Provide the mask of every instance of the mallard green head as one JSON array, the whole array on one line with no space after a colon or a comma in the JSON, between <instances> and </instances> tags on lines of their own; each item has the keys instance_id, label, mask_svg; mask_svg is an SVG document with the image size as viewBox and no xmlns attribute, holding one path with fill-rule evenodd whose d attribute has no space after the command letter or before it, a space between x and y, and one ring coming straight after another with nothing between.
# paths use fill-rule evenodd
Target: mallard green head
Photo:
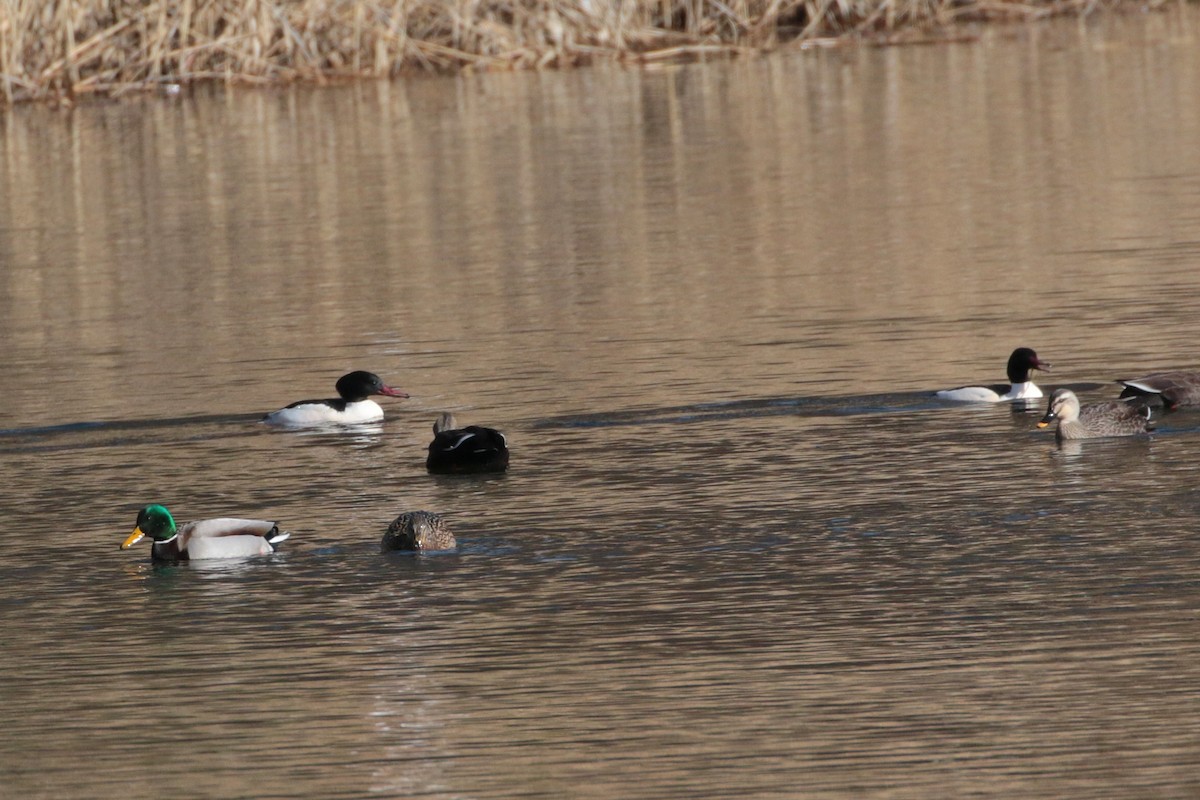
<instances>
[{"instance_id":1,"label":"mallard green head","mask_svg":"<svg viewBox=\"0 0 1200 800\"><path fill-rule=\"evenodd\" d=\"M164 543L169 541L177 535L176 523L166 507L156 504L151 504L142 508L139 512L134 530L122 544L120 549L127 549L139 541L145 536L149 536L155 543Z\"/></svg>"}]
</instances>

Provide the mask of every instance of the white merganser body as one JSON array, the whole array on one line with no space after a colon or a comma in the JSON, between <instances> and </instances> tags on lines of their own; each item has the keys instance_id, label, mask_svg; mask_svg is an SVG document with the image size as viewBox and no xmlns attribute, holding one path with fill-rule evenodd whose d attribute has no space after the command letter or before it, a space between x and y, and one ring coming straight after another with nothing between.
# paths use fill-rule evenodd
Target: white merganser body
<instances>
[{"instance_id":1,"label":"white merganser body","mask_svg":"<svg viewBox=\"0 0 1200 800\"><path fill-rule=\"evenodd\" d=\"M1030 371L1035 370L1050 371L1051 365L1039 359L1035 351L1023 347L1014 350L1009 359L1006 370L1010 383L985 386L969 386L939 391L935 394L939 399L957 402L987 402L991 403L1042 398L1044 393L1030 379Z\"/></svg>"},{"instance_id":2,"label":"white merganser body","mask_svg":"<svg viewBox=\"0 0 1200 800\"><path fill-rule=\"evenodd\" d=\"M410 397L406 392L387 386L375 373L356 371L343 376L336 383L339 398L298 401L263 417L262 421L266 424L279 427L308 427L332 425L353 425L383 421L384 413L379 404L369 398L370 394L402 398Z\"/></svg>"}]
</instances>

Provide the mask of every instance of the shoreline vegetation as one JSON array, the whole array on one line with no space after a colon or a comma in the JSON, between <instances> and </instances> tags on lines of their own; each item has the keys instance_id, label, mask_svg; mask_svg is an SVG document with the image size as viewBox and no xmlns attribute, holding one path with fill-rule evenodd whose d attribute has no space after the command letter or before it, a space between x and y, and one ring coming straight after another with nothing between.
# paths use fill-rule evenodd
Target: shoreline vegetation
<instances>
[{"instance_id":1,"label":"shoreline vegetation","mask_svg":"<svg viewBox=\"0 0 1200 800\"><path fill-rule=\"evenodd\" d=\"M829 46L848 42L905 43L962 39L962 22L1027 20L1066 14L1086 15L1101 6L1122 6L1121 0L0 0L0 106L35 100L70 105L87 96L117 96L136 91L178 92L181 86L207 82L266 85L302 81L321 83L364 77L386 78L408 73L559 68L604 61L638 64L667 63L772 51L784 46ZM1165 0L1139 2L1139 9L1159 7Z\"/></svg>"}]
</instances>

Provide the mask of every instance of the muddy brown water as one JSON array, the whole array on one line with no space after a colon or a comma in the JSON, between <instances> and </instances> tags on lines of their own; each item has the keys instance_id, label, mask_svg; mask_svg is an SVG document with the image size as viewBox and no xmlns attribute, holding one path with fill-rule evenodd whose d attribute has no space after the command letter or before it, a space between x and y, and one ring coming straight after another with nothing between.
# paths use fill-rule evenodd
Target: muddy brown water
<instances>
[{"instance_id":1,"label":"muddy brown water","mask_svg":"<svg viewBox=\"0 0 1200 800\"><path fill-rule=\"evenodd\" d=\"M987 29L976 42L925 47L840 49L646 71L611 69L129 99L63 113L29 106L0 117L0 762L6 797L665 798L1194 797L1200 785L1200 413L1168 416L1153 437L1058 448L1031 408L943 405L933 389L1001 379L1009 350L1027 344L1056 366L1041 386L1074 385L1086 399L1115 396L1115 377L1200 364L1200 12L1179 10ZM279 519L293 536L273 558L152 567L146 549L118 551L142 503L165 502L183 519L234 514ZM328 394L338 374L368 368L411 393L377 426L331 434L266 431L256 417L290 401ZM429 477L422 467L431 424L440 410L506 431L513 446L511 472L495 477ZM417 507L445 513L462 543L456 556L380 556L376 543L393 515Z\"/></svg>"}]
</instances>

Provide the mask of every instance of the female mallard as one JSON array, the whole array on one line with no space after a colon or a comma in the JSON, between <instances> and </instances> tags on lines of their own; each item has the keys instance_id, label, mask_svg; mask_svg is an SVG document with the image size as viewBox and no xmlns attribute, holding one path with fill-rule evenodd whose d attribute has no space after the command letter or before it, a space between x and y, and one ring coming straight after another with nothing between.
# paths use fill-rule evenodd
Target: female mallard
<instances>
[{"instance_id":1,"label":"female mallard","mask_svg":"<svg viewBox=\"0 0 1200 800\"><path fill-rule=\"evenodd\" d=\"M173 562L200 559L234 558L269 554L275 551L277 545L291 535L287 532L280 532L277 522L248 519L222 518L203 520L189 523L178 529L170 512L162 505L153 504L143 507L139 512L134 530L121 545L122 550L127 549L147 535L152 539L152 560L158 562Z\"/></svg>"},{"instance_id":2,"label":"female mallard","mask_svg":"<svg viewBox=\"0 0 1200 800\"><path fill-rule=\"evenodd\" d=\"M1173 411L1181 407L1200 406L1200 372L1188 371L1170 371L1151 374L1140 378L1118 380L1117 382L1125 387L1121 394L1122 398L1137 397L1156 405L1161 404L1167 411Z\"/></svg>"},{"instance_id":3,"label":"female mallard","mask_svg":"<svg viewBox=\"0 0 1200 800\"><path fill-rule=\"evenodd\" d=\"M335 383L339 398L298 401L263 417L262 422L271 425L285 427L300 427L336 424L357 424L383 421L383 409L375 401L368 399L373 394L407 399L410 394L384 384L377 374L364 371L354 371L343 376Z\"/></svg>"},{"instance_id":4,"label":"female mallard","mask_svg":"<svg viewBox=\"0 0 1200 800\"><path fill-rule=\"evenodd\" d=\"M1042 392L1031 380L1030 372L1034 370L1050 371L1051 365L1040 360L1034 350L1022 346L1013 351L1009 358L1006 370L1010 383L987 386L969 386L939 391L935 394L939 399L963 402L995 402L1042 398Z\"/></svg>"},{"instance_id":5,"label":"female mallard","mask_svg":"<svg viewBox=\"0 0 1200 800\"><path fill-rule=\"evenodd\" d=\"M423 551L450 550L456 548L456 540L444 519L440 515L424 511L404 512L392 522L383 535L381 546L383 551L398 550Z\"/></svg>"},{"instance_id":6,"label":"female mallard","mask_svg":"<svg viewBox=\"0 0 1200 800\"><path fill-rule=\"evenodd\" d=\"M1153 428L1150 422L1150 408L1143 403L1112 400L1081 406L1075 392L1061 387L1051 395L1046 415L1036 425L1042 429L1058 419L1056 437L1059 442L1067 440L1137 435L1150 432Z\"/></svg>"},{"instance_id":7,"label":"female mallard","mask_svg":"<svg viewBox=\"0 0 1200 800\"><path fill-rule=\"evenodd\" d=\"M428 447L427 470L432 473L456 473L501 472L506 470L509 463L509 453L505 436L495 429L477 426L457 428L453 413L441 413L433 428L435 437Z\"/></svg>"}]
</instances>

